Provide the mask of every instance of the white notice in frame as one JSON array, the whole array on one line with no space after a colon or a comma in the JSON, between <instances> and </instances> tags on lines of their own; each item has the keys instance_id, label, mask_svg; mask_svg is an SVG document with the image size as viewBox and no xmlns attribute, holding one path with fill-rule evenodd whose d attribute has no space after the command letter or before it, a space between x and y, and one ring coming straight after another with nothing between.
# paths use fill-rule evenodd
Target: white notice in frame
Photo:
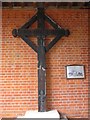
<instances>
[{"instance_id":1,"label":"white notice in frame","mask_svg":"<svg viewBox=\"0 0 90 120\"><path fill-rule=\"evenodd\" d=\"M66 67L66 77L69 78L85 78L84 67L83 65L69 65L67 66Z\"/></svg>"}]
</instances>

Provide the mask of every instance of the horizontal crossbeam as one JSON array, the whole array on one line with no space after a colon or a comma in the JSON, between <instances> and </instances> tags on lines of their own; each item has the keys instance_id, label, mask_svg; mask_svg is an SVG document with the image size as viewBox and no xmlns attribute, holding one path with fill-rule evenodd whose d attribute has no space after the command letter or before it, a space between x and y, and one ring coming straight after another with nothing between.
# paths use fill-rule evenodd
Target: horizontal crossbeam
<instances>
[{"instance_id":1,"label":"horizontal crossbeam","mask_svg":"<svg viewBox=\"0 0 90 120\"><path fill-rule=\"evenodd\" d=\"M46 48L46 52L50 51L48 50L50 49L55 45L58 40L61 40L59 39L63 36L68 36L70 34L69 31L70 30L66 30L59 28L57 29L51 29L53 30L49 29L42 29L44 30L40 29L33 29L35 30L31 29L30 30L28 29L17 29L19 30L14 29L13 32L12 31L14 37L18 36L22 38L35 52L37 52L37 48L36 44L35 46L33 42L28 39L29 36L37 36L35 37L41 36L45 37L51 35L55 35L56 37L48 44L49 45L44 48Z\"/></svg>"},{"instance_id":2,"label":"horizontal crossbeam","mask_svg":"<svg viewBox=\"0 0 90 120\"><path fill-rule=\"evenodd\" d=\"M40 29L33 29L35 30L31 29L30 30L28 29L19 29L17 35L18 33L18 37L19 36L23 35L28 37L31 36L37 36L35 37L40 36L46 36L44 37L51 35L55 35L55 36L60 34L61 36L64 35L65 35L65 30L63 29L55 29L57 30L53 29L42 29L44 30Z\"/></svg>"}]
</instances>

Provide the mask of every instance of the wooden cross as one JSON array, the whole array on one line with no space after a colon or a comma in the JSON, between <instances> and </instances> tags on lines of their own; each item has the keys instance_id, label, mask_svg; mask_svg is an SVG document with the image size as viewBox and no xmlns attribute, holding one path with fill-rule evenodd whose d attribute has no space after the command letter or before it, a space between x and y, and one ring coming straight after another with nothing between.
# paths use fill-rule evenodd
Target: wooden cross
<instances>
[{"instance_id":1,"label":"wooden cross","mask_svg":"<svg viewBox=\"0 0 90 120\"><path fill-rule=\"evenodd\" d=\"M45 56L46 52L48 52L57 42L58 41L64 36L68 36L69 34L69 30L65 30L55 23L49 16L45 15L44 8L43 4L40 4L40 2L37 9L39 10L37 12L30 20L17 30L18 29L14 29L12 32L13 36L16 37L18 36L22 38L22 40L24 40L38 55L38 111L42 112L46 111L46 71ZM50 35L55 35L55 37L46 47L45 44L45 38ZM37 37L38 43L37 47L28 37L30 36L34 36ZM46 21L55 29L49 29L45 28L45 21ZM37 29L30 29L30 26L35 22L37 21Z\"/></svg>"}]
</instances>

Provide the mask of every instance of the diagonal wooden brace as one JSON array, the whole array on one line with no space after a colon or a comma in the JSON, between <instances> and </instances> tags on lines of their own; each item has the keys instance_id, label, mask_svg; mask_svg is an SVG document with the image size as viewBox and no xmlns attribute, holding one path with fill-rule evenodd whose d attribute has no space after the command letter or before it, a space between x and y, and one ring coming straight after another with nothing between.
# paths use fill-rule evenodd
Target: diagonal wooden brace
<instances>
[{"instance_id":1,"label":"diagonal wooden brace","mask_svg":"<svg viewBox=\"0 0 90 120\"><path fill-rule=\"evenodd\" d=\"M46 48L46 52L48 52L61 38L61 37L66 36L68 36L70 34L69 30L64 30L64 28L62 34L58 34L48 45L49 46L44 47Z\"/></svg>"}]
</instances>

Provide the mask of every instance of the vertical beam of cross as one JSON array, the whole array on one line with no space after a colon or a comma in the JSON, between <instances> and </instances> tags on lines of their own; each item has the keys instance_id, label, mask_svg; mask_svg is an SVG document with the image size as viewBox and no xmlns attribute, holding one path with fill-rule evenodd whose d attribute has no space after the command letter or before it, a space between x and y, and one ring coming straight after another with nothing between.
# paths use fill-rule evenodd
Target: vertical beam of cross
<instances>
[{"instance_id":1,"label":"vertical beam of cross","mask_svg":"<svg viewBox=\"0 0 90 120\"><path fill-rule=\"evenodd\" d=\"M46 71L45 56L45 36L42 34L37 37L38 41L38 111L44 112L45 110L46 112ZM38 24L38 29L42 31L44 31L45 27L44 8L38 8L37 18Z\"/></svg>"}]
</instances>

